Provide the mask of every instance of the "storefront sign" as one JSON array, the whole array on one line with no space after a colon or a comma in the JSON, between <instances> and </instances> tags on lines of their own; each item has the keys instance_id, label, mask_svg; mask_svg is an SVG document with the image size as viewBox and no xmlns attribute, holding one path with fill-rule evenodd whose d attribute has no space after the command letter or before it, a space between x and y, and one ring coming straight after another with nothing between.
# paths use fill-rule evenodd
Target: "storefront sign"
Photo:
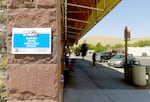
<instances>
[{"instance_id":1,"label":"storefront sign","mask_svg":"<svg viewBox=\"0 0 150 102\"><path fill-rule=\"evenodd\" d=\"M51 54L51 28L13 28L12 31L12 54Z\"/></svg>"}]
</instances>

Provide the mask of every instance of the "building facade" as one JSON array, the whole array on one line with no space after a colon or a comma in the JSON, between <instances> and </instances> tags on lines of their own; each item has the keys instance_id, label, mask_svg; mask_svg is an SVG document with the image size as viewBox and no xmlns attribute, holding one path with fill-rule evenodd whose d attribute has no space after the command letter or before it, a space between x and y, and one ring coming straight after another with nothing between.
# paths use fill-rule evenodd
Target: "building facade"
<instances>
[{"instance_id":1,"label":"building facade","mask_svg":"<svg viewBox=\"0 0 150 102\"><path fill-rule=\"evenodd\" d=\"M8 75L7 78L7 98L8 102L62 102L62 94L61 75L63 74L64 62L64 48L77 42L80 38L108 13L121 1L119 0L7 0L7 56L8 60L7 71ZM12 46L12 28L51 28L51 35L52 33L51 42L52 43L51 50L51 54L11 54ZM90 4L94 5L92 7L88 7L92 5Z\"/></svg>"}]
</instances>

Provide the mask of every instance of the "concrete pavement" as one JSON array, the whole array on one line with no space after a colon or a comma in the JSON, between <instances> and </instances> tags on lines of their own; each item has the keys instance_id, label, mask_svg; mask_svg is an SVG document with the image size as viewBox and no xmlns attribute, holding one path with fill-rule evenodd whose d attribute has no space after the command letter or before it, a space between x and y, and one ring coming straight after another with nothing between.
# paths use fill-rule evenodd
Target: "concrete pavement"
<instances>
[{"instance_id":1,"label":"concrete pavement","mask_svg":"<svg viewBox=\"0 0 150 102\"><path fill-rule=\"evenodd\" d=\"M75 71L70 73L70 78L67 80L66 85L64 89L64 102L150 102L150 89L145 89L141 87L136 87L128 84L124 81L124 77L123 73L121 73L110 68L108 68L100 64L97 64L97 68L93 68L92 63L91 61L85 60L84 61L80 58L77 58L74 65L75 69Z\"/></svg>"}]
</instances>

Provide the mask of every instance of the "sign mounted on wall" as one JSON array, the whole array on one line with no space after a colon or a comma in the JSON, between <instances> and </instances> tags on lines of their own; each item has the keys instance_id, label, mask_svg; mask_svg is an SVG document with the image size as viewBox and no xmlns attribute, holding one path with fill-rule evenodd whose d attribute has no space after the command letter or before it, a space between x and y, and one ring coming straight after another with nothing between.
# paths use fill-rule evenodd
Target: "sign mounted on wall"
<instances>
[{"instance_id":1,"label":"sign mounted on wall","mask_svg":"<svg viewBox=\"0 0 150 102\"><path fill-rule=\"evenodd\" d=\"M13 28L12 31L12 54L51 54L51 28Z\"/></svg>"}]
</instances>

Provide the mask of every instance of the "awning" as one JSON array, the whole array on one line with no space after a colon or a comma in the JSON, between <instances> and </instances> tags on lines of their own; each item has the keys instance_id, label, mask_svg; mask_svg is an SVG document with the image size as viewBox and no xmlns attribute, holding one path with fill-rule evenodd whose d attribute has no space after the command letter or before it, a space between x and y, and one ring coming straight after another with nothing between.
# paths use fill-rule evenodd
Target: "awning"
<instances>
[{"instance_id":1,"label":"awning","mask_svg":"<svg viewBox=\"0 0 150 102\"><path fill-rule=\"evenodd\" d=\"M73 45L73 44L78 42L79 39L83 36L95 25L107 14L122 0L64 0L62 3L62 13L64 24L63 28L63 32L65 36L65 40L66 40L68 45Z\"/></svg>"}]
</instances>

